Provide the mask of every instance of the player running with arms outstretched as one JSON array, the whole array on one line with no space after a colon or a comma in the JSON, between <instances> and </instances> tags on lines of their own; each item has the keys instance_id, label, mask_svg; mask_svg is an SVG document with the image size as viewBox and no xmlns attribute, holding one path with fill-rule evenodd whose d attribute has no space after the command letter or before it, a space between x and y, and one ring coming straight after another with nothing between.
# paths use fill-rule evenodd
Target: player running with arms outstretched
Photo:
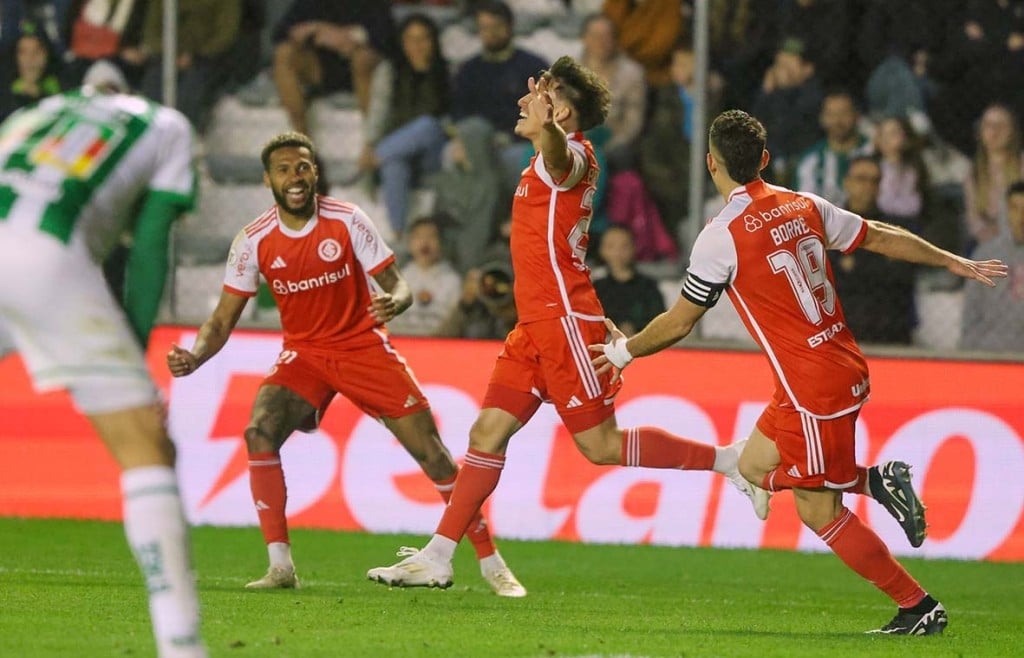
<instances>
[{"instance_id":1,"label":"player running with arms outstretched","mask_svg":"<svg viewBox=\"0 0 1024 658\"><path fill-rule=\"evenodd\" d=\"M395 566L370 569L368 578L390 585L448 587L452 582L451 559L459 538L499 481L510 437L526 424L544 401L552 402L585 458L596 464L689 470L712 470L726 475L751 498L761 519L767 514L767 493L746 483L736 469L740 446L718 447L678 437L653 427L618 428L613 403L619 388L608 373L596 373L590 362L586 345L605 340L604 314L584 262L598 168L592 147L581 133L604 122L609 106L609 90L596 74L568 57L562 57L538 81L528 80L528 93L519 100L522 115L515 133L532 141L537 154L522 174L512 207L511 253L515 275L514 294L520 320L507 338L493 370L481 412L470 431L470 447L450 502L433 537L422 551L413 552Z\"/></svg>"},{"instance_id":2,"label":"player running with arms outstretched","mask_svg":"<svg viewBox=\"0 0 1024 658\"><path fill-rule=\"evenodd\" d=\"M919 635L941 633L947 623L946 610L907 573L876 534L843 505L843 491L873 496L900 522L912 546L919 546L925 538L924 510L911 485L908 465L899 461L864 469L855 463L855 420L869 394L868 365L844 320L825 249L851 251L860 247L899 260L947 268L951 273L993 286L992 278L1006 277L1007 267L997 260L975 262L949 253L904 230L847 212L816 196L769 185L759 177L768 162L765 128L758 120L741 111L727 111L714 120L710 130L707 167L727 206L705 226L695 242L679 301L629 340L611 324L613 342L590 347L601 354L593 360L600 373L623 368L634 358L655 353L684 338L703 315L726 291L741 318L770 361L776 384L772 401L759 419L740 458L740 470L747 480L772 491L792 488L799 516L847 566L887 594L900 607L895 617L877 632Z\"/></svg>"},{"instance_id":3,"label":"player running with arms outstretched","mask_svg":"<svg viewBox=\"0 0 1024 658\"><path fill-rule=\"evenodd\" d=\"M283 350L260 387L244 437L248 448L251 492L268 551L270 566L265 576L246 585L251 589L298 587L286 518L286 490L280 455L281 446L295 430L315 430L333 397L339 392L369 415L382 421L434 482L442 498L448 500L458 468L440 438L430 407L405 361L391 345L383 325L410 306L411 294L395 263L395 257L365 213L355 205L315 193L317 182L314 146L307 136L292 132L277 135L263 149L264 180L277 204L238 233L229 254L220 302L202 327L191 351L175 346L167 355L168 368L175 377L188 376L223 348L249 299L256 294L261 273L268 282L280 312L284 337ZM484 519L478 514L466 528L479 558L482 576L499 596L518 597L527 594L496 550ZM374 293L372 281L384 292Z\"/></svg>"}]
</instances>

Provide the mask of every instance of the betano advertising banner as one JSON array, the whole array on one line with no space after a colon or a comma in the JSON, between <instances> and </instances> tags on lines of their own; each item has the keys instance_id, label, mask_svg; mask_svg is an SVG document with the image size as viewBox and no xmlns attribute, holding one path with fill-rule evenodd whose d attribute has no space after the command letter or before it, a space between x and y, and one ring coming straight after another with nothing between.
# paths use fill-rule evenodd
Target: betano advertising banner
<instances>
[{"instance_id":1,"label":"betano advertising banner","mask_svg":"<svg viewBox=\"0 0 1024 658\"><path fill-rule=\"evenodd\" d=\"M860 495L845 500L898 554L1024 562L1024 367L1018 365L875 358L870 361L873 396L858 421L858 458L864 465L899 458L912 464L916 483L928 508L929 538L919 550L910 548L896 522L876 503ZM592 542L823 550L820 540L798 522L789 492L776 494L768 522L757 521L748 502L718 474L594 466L579 455L554 411L547 404L511 442L504 474L485 510L496 533L504 537ZM154 333L149 356L152 369L169 402L169 425L178 446L180 479L187 513L195 524L256 525L242 435L256 390L280 350L279 334L237 331L223 351L190 378L171 379L163 363L170 344L192 345L194 329L161 328ZM443 509L436 491L386 429L343 399L336 399L317 432L292 436L283 449L291 526L378 532L431 533ZM120 511L117 469L86 422L75 414L65 394L34 395L18 358L0 360L0 515L119 519ZM724 445L746 436L769 398L772 378L762 355L749 353L671 350L631 365L616 407L620 426L651 424L700 441ZM392 340L408 361L429 398L444 439L457 459L464 451L500 343L396 337Z\"/></svg>"}]
</instances>

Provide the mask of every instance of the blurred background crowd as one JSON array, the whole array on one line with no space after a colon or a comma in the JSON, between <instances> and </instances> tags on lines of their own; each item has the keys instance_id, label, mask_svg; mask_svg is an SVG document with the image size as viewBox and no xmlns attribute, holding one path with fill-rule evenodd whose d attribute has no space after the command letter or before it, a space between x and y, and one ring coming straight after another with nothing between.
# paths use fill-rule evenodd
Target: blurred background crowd
<instances>
[{"instance_id":1,"label":"blurred background crowd","mask_svg":"<svg viewBox=\"0 0 1024 658\"><path fill-rule=\"evenodd\" d=\"M193 123L202 142L200 206L179 226L175 241L175 273L165 320L186 323L205 318L219 294L224 258L233 235L273 201L261 184L260 147L274 133L291 128L311 134L319 148L322 190L365 207L398 253L416 301L390 328L396 334L501 338L516 321L508 247L511 196L532 147L512 134L526 80L563 54L575 55L605 78L614 94L607 124L588 132L602 166L589 248L596 286L610 318L634 332L675 300L695 230L721 207L721 201L690 187L690 157L697 108L694 0L335 0L177 0L176 105ZM992 289L868 254L834 255L832 263L849 324L863 344L911 349L982 352L997 358L1024 358L1024 16L1024 0L708 0L706 119L729 107L745 109L766 123L772 157L767 180L820 195L860 214L898 224L954 252L1007 261L1011 278ZM163 100L164 0L3 0L0 20L0 120L21 106L79 84L87 66L100 59L117 63L140 94ZM750 343L734 312L722 303L701 323L700 338L717 343ZM274 326L273 300L264 293L247 321L257 326ZM703 217L689 217L691 193L700 194Z\"/></svg>"}]
</instances>

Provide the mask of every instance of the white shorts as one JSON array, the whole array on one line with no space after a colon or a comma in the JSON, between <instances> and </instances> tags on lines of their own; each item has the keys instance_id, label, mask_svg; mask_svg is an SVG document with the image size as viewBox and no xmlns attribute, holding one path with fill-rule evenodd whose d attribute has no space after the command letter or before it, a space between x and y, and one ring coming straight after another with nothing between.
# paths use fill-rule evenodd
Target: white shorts
<instances>
[{"instance_id":1,"label":"white shorts","mask_svg":"<svg viewBox=\"0 0 1024 658\"><path fill-rule=\"evenodd\" d=\"M111 295L99 267L90 260L83 244L64 245L54 237L32 230L16 229L0 220L0 326L0 355L12 347L21 354L38 392L64 388L70 392L80 410L86 414L106 413L151 405L160 398L146 368L144 357L124 314Z\"/></svg>"}]
</instances>

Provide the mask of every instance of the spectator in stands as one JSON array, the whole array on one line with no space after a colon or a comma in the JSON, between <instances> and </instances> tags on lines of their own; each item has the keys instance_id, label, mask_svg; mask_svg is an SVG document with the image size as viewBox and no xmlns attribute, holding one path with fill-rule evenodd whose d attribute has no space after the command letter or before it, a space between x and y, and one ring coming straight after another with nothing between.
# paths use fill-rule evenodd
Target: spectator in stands
<instances>
[{"instance_id":1,"label":"spectator in stands","mask_svg":"<svg viewBox=\"0 0 1024 658\"><path fill-rule=\"evenodd\" d=\"M1024 182L1018 181L1009 187L1007 195L1007 216L1008 232L979 246L975 253L977 258L997 258L1003 260L1009 268L1008 281L993 288L969 283L965 286L965 298L962 318L961 347L965 349L1024 353Z\"/></svg>"},{"instance_id":2,"label":"spectator in stands","mask_svg":"<svg viewBox=\"0 0 1024 658\"><path fill-rule=\"evenodd\" d=\"M242 0L177 0L177 37L175 66L177 71L176 108L186 116L198 131L204 128L210 110L230 77L230 70L227 56L239 35L242 11ZM164 0L149 0L140 47L145 61L141 87L142 92L151 99L162 102L163 92L163 50Z\"/></svg>"},{"instance_id":3,"label":"spectator in stands","mask_svg":"<svg viewBox=\"0 0 1024 658\"><path fill-rule=\"evenodd\" d=\"M643 68L617 48L615 26L605 14L596 13L587 17L584 21L581 37L583 50L580 61L605 81L611 94L611 108L604 124L611 134L604 146L605 155L612 163L621 168L633 161L632 153L643 125L647 104L647 86L644 82Z\"/></svg>"},{"instance_id":4,"label":"spectator in stands","mask_svg":"<svg viewBox=\"0 0 1024 658\"><path fill-rule=\"evenodd\" d=\"M850 0L780 0L779 5L779 34L783 40L794 38L803 43L805 48L803 55L813 65L820 80L825 86L848 85L859 89L864 77L855 69L850 67L848 60L851 53L852 23L853 13Z\"/></svg>"},{"instance_id":5,"label":"spectator in stands","mask_svg":"<svg viewBox=\"0 0 1024 658\"><path fill-rule=\"evenodd\" d=\"M394 28L388 2L323 2L319 0L295 0L274 29L273 79L292 128L308 135L307 108L312 95L346 91L354 92L360 109L365 113L369 107L372 74L378 63L394 51Z\"/></svg>"},{"instance_id":6,"label":"spectator in stands","mask_svg":"<svg viewBox=\"0 0 1024 658\"><path fill-rule=\"evenodd\" d=\"M693 138L693 124L695 89L695 57L691 44L684 38L673 48L670 83L652 90L652 108L639 145L640 154L639 165L643 180L670 232L686 214L689 195L690 145ZM718 114L721 87L720 78L711 78L707 93L707 116Z\"/></svg>"},{"instance_id":7,"label":"spectator in stands","mask_svg":"<svg viewBox=\"0 0 1024 658\"><path fill-rule=\"evenodd\" d=\"M1024 3L1019 0L973 0L968 2L936 1L932 11L939 12L946 10L951 30L935 59L934 74L942 83L939 95L928 109L941 135L964 153L972 151L972 124L986 107L994 103L1005 103L1017 113L1024 113L1024 86L1020 82L1024 64Z\"/></svg>"},{"instance_id":8,"label":"spectator in stands","mask_svg":"<svg viewBox=\"0 0 1024 658\"><path fill-rule=\"evenodd\" d=\"M520 171L519 165L528 142L515 136L514 129L519 117L518 99L522 96L522 82L547 67L547 63L537 55L515 46L513 39L513 14L508 5L500 0L485 0L474 4L474 11L482 52L463 63L455 76L453 91L453 118L458 121L473 117L484 118L494 129L506 174L503 184L512 190L517 183ZM456 163L461 166L465 149L454 142L450 152Z\"/></svg>"},{"instance_id":9,"label":"spectator in stands","mask_svg":"<svg viewBox=\"0 0 1024 658\"><path fill-rule=\"evenodd\" d=\"M513 277L510 264L504 261L496 261L469 270L464 277L462 292L455 308L440 330L441 336L483 339L504 339L517 322L517 314L512 291Z\"/></svg>"},{"instance_id":10,"label":"spectator in stands","mask_svg":"<svg viewBox=\"0 0 1024 658\"><path fill-rule=\"evenodd\" d=\"M845 174L851 157L868 146L868 141L858 130L860 114L853 96L846 90L838 90L827 93L822 103L819 122L825 136L801 156L796 165L796 189L816 194L837 205L842 205L845 199L844 186Z\"/></svg>"},{"instance_id":11,"label":"spectator in stands","mask_svg":"<svg viewBox=\"0 0 1024 658\"><path fill-rule=\"evenodd\" d=\"M898 261L864 250L849 254L833 251L829 252L836 286L848 325L859 343L910 344L916 320L914 297L914 266L904 261ZM850 161L844 181L846 196L845 207L861 216L900 225L900 219L886 214L878 208L879 186L882 174L878 161L868 156L857 156Z\"/></svg>"},{"instance_id":12,"label":"spectator in stands","mask_svg":"<svg viewBox=\"0 0 1024 658\"><path fill-rule=\"evenodd\" d=\"M605 0L602 12L611 19L618 29L618 42L621 49L644 68L648 86L656 87L670 83L671 51L679 39L689 32L681 10L682 3L671 0Z\"/></svg>"},{"instance_id":13,"label":"spectator in stands","mask_svg":"<svg viewBox=\"0 0 1024 658\"><path fill-rule=\"evenodd\" d=\"M13 52L16 43L23 33L29 31L42 35L50 44L55 61L62 62L66 48L66 29L74 0L4 0L0 5L0 53ZM14 63L12 58L0 62L0 81L8 82L15 72L8 68L8 62Z\"/></svg>"},{"instance_id":14,"label":"spectator in stands","mask_svg":"<svg viewBox=\"0 0 1024 658\"><path fill-rule=\"evenodd\" d=\"M884 118L876 127L874 139L874 149L880 160L882 176L878 196L878 205L880 210L890 216L901 217L901 225L918 227L925 216L928 199L929 183L927 170L923 159L921 141L907 118L901 116ZM915 228L915 233L921 232Z\"/></svg>"},{"instance_id":15,"label":"spectator in stands","mask_svg":"<svg viewBox=\"0 0 1024 658\"><path fill-rule=\"evenodd\" d=\"M655 280L637 272L633 236L627 227L612 224L602 235L599 250L600 259L607 269L606 275L594 280L594 286L605 312L606 317L610 318L627 337L635 334L656 316L665 311L664 299Z\"/></svg>"},{"instance_id":16,"label":"spectator in stands","mask_svg":"<svg viewBox=\"0 0 1024 658\"><path fill-rule=\"evenodd\" d=\"M710 63L723 78L725 82L722 106L727 107L750 107L759 84L778 42L777 7L761 0L711 0L709 14Z\"/></svg>"},{"instance_id":17,"label":"spectator in stands","mask_svg":"<svg viewBox=\"0 0 1024 658\"><path fill-rule=\"evenodd\" d=\"M461 278L450 262L443 257L441 227L436 218L428 216L416 219L410 224L407 234L407 242L411 261L402 268L401 273L408 283L413 299L412 307L389 322L388 330L397 335L435 336L439 334L443 324L450 316L459 300L462 286Z\"/></svg>"},{"instance_id":18,"label":"spectator in stands","mask_svg":"<svg viewBox=\"0 0 1024 658\"><path fill-rule=\"evenodd\" d=\"M604 124L610 132L610 136L603 146L606 157L616 168L623 168L633 162L637 139L643 127L646 110L646 97L647 91L642 67L618 49L615 24L607 17L601 14L594 14L584 20L581 31L582 51L580 62L602 77L608 85L612 98L611 110Z\"/></svg>"},{"instance_id":19,"label":"spectator in stands","mask_svg":"<svg viewBox=\"0 0 1024 658\"><path fill-rule=\"evenodd\" d=\"M449 113L451 104L448 66L441 50L437 25L424 14L412 14L404 18L398 29L400 45L398 54L380 64L374 71L370 104L364 124L365 145L359 160L360 170L367 174L379 174L385 204L391 226L397 237L401 235L407 219L410 191L418 176L440 170L441 155L446 139L443 122Z\"/></svg>"},{"instance_id":20,"label":"spectator in stands","mask_svg":"<svg viewBox=\"0 0 1024 658\"><path fill-rule=\"evenodd\" d=\"M71 57L68 63L68 83L78 84L89 67L98 60L112 60L124 74L129 84L137 87L142 75L145 55L139 46L147 7L147 0L82 0L73 4L69 42Z\"/></svg>"},{"instance_id":21,"label":"spectator in stands","mask_svg":"<svg viewBox=\"0 0 1024 658\"><path fill-rule=\"evenodd\" d=\"M1010 185L1024 178L1024 153L1022 149L1021 129L1010 109L1002 105L992 105L982 114L977 134L978 142L970 174L964 184L964 197L967 233L975 243L981 244L997 237L1006 228L1000 221L1005 214L1006 191Z\"/></svg>"},{"instance_id":22,"label":"spectator in stands","mask_svg":"<svg viewBox=\"0 0 1024 658\"><path fill-rule=\"evenodd\" d=\"M794 159L813 145L820 137L818 117L823 97L822 87L815 73L814 64L804 57L805 45L798 39L791 38L784 41L775 54L773 64L765 73L761 87L752 107L752 112L765 126L768 132L768 148L772 154L771 171L766 171L776 183L787 184L795 164Z\"/></svg>"},{"instance_id":23,"label":"spectator in stands","mask_svg":"<svg viewBox=\"0 0 1024 658\"><path fill-rule=\"evenodd\" d=\"M13 80L6 82L0 90L0 121L19 108L61 91L61 87L57 73L57 64L52 47L44 34L36 31L30 26L21 35L15 43L14 61L16 70Z\"/></svg>"}]
</instances>

